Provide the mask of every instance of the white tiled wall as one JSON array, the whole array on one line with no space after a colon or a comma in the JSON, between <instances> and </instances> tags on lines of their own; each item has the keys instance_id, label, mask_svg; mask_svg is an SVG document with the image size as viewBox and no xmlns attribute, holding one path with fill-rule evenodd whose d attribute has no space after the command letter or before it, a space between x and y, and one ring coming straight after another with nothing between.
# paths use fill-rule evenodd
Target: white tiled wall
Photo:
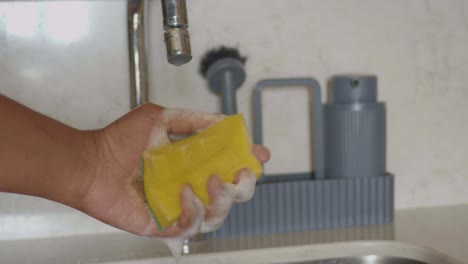
<instances>
[{"instance_id":1,"label":"white tiled wall","mask_svg":"<svg viewBox=\"0 0 468 264\"><path fill-rule=\"evenodd\" d=\"M223 44L238 46L249 58L246 66L248 79L238 94L238 107L250 120L252 86L262 78L313 76L324 84L331 75L342 73L372 73L379 75L380 99L388 104L388 169L396 175L396 207L400 208L468 203L468 108L465 104L468 100L468 2L461 0L442 1L436 0L356 0L352 1L322 0L221 0L187 1L194 59L189 65L177 68L166 63L162 38L160 0L149 0L148 44L151 101L167 106L195 108L207 111L219 111L219 98L210 92L197 72L200 57L207 49ZM104 126L129 109L129 86L126 29L126 4L123 0L91 1L10 1L0 2L0 92L37 110L78 128L89 129ZM289 92L266 92L264 109L266 121L265 143L273 150L273 159L267 168L267 172L310 171L308 141L308 116L304 91L296 89ZM82 214L51 202L14 195L0 194L0 239L115 231Z\"/></svg>"}]
</instances>

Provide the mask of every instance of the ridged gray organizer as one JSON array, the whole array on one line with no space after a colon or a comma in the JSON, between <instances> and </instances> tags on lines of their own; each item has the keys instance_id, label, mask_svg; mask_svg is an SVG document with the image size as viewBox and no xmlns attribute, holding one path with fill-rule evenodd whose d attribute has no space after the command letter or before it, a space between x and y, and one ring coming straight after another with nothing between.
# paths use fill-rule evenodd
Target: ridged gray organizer
<instances>
[{"instance_id":1,"label":"ridged gray organizer","mask_svg":"<svg viewBox=\"0 0 468 264\"><path fill-rule=\"evenodd\" d=\"M308 230L392 223L394 218L394 177L386 172L386 115L385 104L377 101L377 78L373 76L337 76L332 79L328 103L322 107L319 82L310 78L274 79L260 81L254 89L254 142L262 145L262 129L261 96L263 88L302 86L311 87L313 98L313 116L314 128L313 147L315 172L265 176L258 183L255 196L249 202L235 206L221 228L207 236L216 237L233 237L286 232L298 232Z\"/></svg>"}]
</instances>

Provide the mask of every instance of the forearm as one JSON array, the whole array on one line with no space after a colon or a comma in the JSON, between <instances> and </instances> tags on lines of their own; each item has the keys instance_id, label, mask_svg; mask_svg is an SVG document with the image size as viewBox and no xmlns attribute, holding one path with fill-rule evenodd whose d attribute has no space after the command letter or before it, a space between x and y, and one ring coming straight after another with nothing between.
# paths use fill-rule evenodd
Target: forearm
<instances>
[{"instance_id":1,"label":"forearm","mask_svg":"<svg viewBox=\"0 0 468 264\"><path fill-rule=\"evenodd\" d=\"M53 200L73 206L79 200L92 180L85 172L89 169L90 160L93 156L89 152L89 146L93 142L87 134L92 132L83 132L70 127L36 112L0 95L0 191L17 193L38 196ZM80 179L81 177L87 177L91 179Z\"/></svg>"}]
</instances>

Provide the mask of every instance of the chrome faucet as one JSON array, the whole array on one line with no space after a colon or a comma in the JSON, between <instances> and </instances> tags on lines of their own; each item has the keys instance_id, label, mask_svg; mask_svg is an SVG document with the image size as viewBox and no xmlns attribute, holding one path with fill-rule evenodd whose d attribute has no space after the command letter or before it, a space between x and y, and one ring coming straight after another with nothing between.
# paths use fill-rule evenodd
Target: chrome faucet
<instances>
[{"instance_id":1,"label":"chrome faucet","mask_svg":"<svg viewBox=\"0 0 468 264\"><path fill-rule=\"evenodd\" d=\"M148 76L145 49L145 31L144 20L147 0L127 0L129 54L130 64L131 98L131 109L148 101ZM178 66L183 65L191 60L191 53L190 38L188 30L188 21L186 7L186 0L161 0L163 16L164 37L166 45L168 63Z\"/></svg>"}]
</instances>

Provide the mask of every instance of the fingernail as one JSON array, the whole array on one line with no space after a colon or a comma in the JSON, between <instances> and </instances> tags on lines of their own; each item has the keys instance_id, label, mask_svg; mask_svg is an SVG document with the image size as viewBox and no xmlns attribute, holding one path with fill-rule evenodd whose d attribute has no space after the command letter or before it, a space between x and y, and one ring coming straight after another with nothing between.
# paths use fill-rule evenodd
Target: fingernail
<instances>
[{"instance_id":1,"label":"fingernail","mask_svg":"<svg viewBox=\"0 0 468 264\"><path fill-rule=\"evenodd\" d=\"M262 147L262 151L260 152L261 160L264 162L268 161L270 159L271 155L271 154L268 148L264 147Z\"/></svg>"},{"instance_id":2,"label":"fingernail","mask_svg":"<svg viewBox=\"0 0 468 264\"><path fill-rule=\"evenodd\" d=\"M190 219L186 217L182 216L179 220L178 222L180 227L183 228L187 227L190 223Z\"/></svg>"},{"instance_id":3,"label":"fingernail","mask_svg":"<svg viewBox=\"0 0 468 264\"><path fill-rule=\"evenodd\" d=\"M258 160L262 163L263 163L267 162L270 158L271 155L269 149L263 146L257 145L253 145L253 151Z\"/></svg>"},{"instance_id":4,"label":"fingernail","mask_svg":"<svg viewBox=\"0 0 468 264\"><path fill-rule=\"evenodd\" d=\"M245 168L244 168L240 170L239 170L234 179L233 184L238 184L241 180L242 177L245 177L249 175L249 169Z\"/></svg>"}]
</instances>

